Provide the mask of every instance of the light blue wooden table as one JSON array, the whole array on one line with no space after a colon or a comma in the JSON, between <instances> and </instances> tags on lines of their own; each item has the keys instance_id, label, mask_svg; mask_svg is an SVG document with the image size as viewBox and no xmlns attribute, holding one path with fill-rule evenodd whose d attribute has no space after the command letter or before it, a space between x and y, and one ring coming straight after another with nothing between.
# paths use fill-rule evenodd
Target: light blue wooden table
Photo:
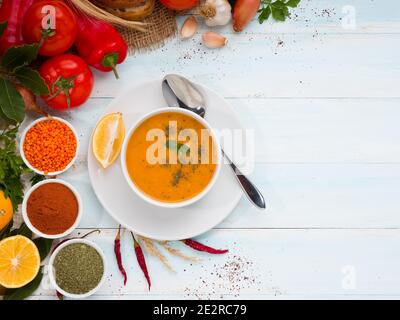
<instances>
[{"instance_id":1,"label":"light blue wooden table","mask_svg":"<svg viewBox=\"0 0 400 320\"><path fill-rule=\"evenodd\" d=\"M270 22L260 26L256 21L244 33L236 34L228 27L218 30L229 38L228 46L219 50L209 50L199 43L203 26L192 40L184 41L174 39L160 49L130 57L120 69L121 81L115 81L112 74L96 74L96 83L92 98L80 109L65 115L77 128L82 146L77 167L62 177L77 187L85 199L84 215L79 231L83 233L94 228L101 228L101 235L92 237L104 250L108 257L109 271L105 285L93 299L205 298L400 298L400 2L395 0L366 1L362 0L303 0L292 19L284 23ZM247 127L256 129L258 140L255 171L252 178L266 195L268 206L266 213L258 212L243 198L238 207L221 225L199 238L203 242L231 250L228 256L214 257L201 254L202 262L193 265L178 258L168 258L176 272L170 272L152 256L147 259L153 285L150 293L137 265L128 232L123 235L122 249L129 280L124 288L113 254L113 242L117 225L98 203L90 185L86 163L88 141L96 121L111 100L127 87L151 79L163 77L166 73L179 73L215 89L226 97ZM45 282L33 298L56 298ZM179 244L175 245L188 254L192 253ZM240 270L233 270L235 260Z\"/></svg>"}]
</instances>

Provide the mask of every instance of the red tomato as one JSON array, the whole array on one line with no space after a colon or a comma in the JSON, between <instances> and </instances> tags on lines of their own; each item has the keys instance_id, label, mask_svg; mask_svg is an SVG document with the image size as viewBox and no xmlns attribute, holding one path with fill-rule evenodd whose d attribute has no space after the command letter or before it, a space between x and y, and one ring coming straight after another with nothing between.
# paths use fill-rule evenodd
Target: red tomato
<instances>
[{"instance_id":1,"label":"red tomato","mask_svg":"<svg viewBox=\"0 0 400 320\"><path fill-rule=\"evenodd\" d=\"M51 58L43 63L39 70L40 74L44 79L51 91L50 95L44 96L42 97L51 108L58 110L68 110L66 109L77 107L85 102L89 97L93 88L93 75L86 62L76 55L68 54L64 54Z\"/></svg>"},{"instance_id":2,"label":"red tomato","mask_svg":"<svg viewBox=\"0 0 400 320\"><path fill-rule=\"evenodd\" d=\"M194 8L199 2L199 0L160 0L161 3L168 8L174 10L188 10Z\"/></svg>"},{"instance_id":3,"label":"red tomato","mask_svg":"<svg viewBox=\"0 0 400 320\"><path fill-rule=\"evenodd\" d=\"M73 12L64 2L56 0L48 0L35 2L28 10L25 15L22 26L22 33L26 42L31 43L39 43L44 36L46 38L40 48L39 53L45 56L53 56L66 52L73 44L77 35L77 23ZM51 29L51 25L48 27L47 21L54 21L54 29ZM43 26L47 27L44 30Z\"/></svg>"}]
</instances>

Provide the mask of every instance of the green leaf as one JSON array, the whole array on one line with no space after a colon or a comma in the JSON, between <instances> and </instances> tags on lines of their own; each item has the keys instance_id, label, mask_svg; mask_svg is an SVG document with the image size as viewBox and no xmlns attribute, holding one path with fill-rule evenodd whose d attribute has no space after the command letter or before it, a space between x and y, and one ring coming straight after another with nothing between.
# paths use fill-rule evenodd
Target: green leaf
<instances>
[{"instance_id":1,"label":"green leaf","mask_svg":"<svg viewBox=\"0 0 400 320\"><path fill-rule=\"evenodd\" d=\"M32 241L36 244L36 245L39 251L40 257L42 262L47 257L50 252L53 243L53 239L37 238Z\"/></svg>"},{"instance_id":2,"label":"green leaf","mask_svg":"<svg viewBox=\"0 0 400 320\"><path fill-rule=\"evenodd\" d=\"M46 178L45 176L34 173L30 179L31 186L32 186L40 182L41 181L45 180Z\"/></svg>"},{"instance_id":3,"label":"green leaf","mask_svg":"<svg viewBox=\"0 0 400 320\"><path fill-rule=\"evenodd\" d=\"M23 66L16 69L14 73L18 80L26 87L31 90L34 94L39 95L45 95L49 94L49 89L43 78L40 76L39 72L27 66Z\"/></svg>"},{"instance_id":4,"label":"green leaf","mask_svg":"<svg viewBox=\"0 0 400 320\"><path fill-rule=\"evenodd\" d=\"M260 12L258 19L260 24L261 24L269 18L271 14L271 9L268 5L268 7L261 9Z\"/></svg>"},{"instance_id":5,"label":"green leaf","mask_svg":"<svg viewBox=\"0 0 400 320\"><path fill-rule=\"evenodd\" d=\"M300 2L300 0L288 0L290 1L286 2L286 6L293 8L296 8Z\"/></svg>"},{"instance_id":6,"label":"green leaf","mask_svg":"<svg viewBox=\"0 0 400 320\"><path fill-rule=\"evenodd\" d=\"M2 60L2 66L12 71L19 67L28 65L36 59L38 52L39 48L39 44L31 44L29 45L23 45L9 48L5 53Z\"/></svg>"},{"instance_id":7,"label":"green leaf","mask_svg":"<svg viewBox=\"0 0 400 320\"><path fill-rule=\"evenodd\" d=\"M8 120L14 121L18 123L22 122L25 116L25 105L22 97L10 81L6 80L7 79L0 78L0 107L2 114L6 116Z\"/></svg>"},{"instance_id":8,"label":"green leaf","mask_svg":"<svg viewBox=\"0 0 400 320\"><path fill-rule=\"evenodd\" d=\"M7 20L6 22L0 23L0 37L1 37L3 33L6 29L8 24Z\"/></svg>"},{"instance_id":9,"label":"green leaf","mask_svg":"<svg viewBox=\"0 0 400 320\"><path fill-rule=\"evenodd\" d=\"M5 293L4 300L23 300L27 298L33 294L37 289L42 281L43 275L42 271L43 267L41 267L38 274L31 282L24 286L20 288L16 289L7 289Z\"/></svg>"},{"instance_id":10,"label":"green leaf","mask_svg":"<svg viewBox=\"0 0 400 320\"><path fill-rule=\"evenodd\" d=\"M286 7L286 5L282 0L279 0L275 1L273 4L272 2L272 7L279 8L277 9L282 9Z\"/></svg>"},{"instance_id":11,"label":"green leaf","mask_svg":"<svg viewBox=\"0 0 400 320\"><path fill-rule=\"evenodd\" d=\"M30 239L32 238L32 231L27 227L25 223L22 223L20 227L11 231L9 236L20 235L24 236Z\"/></svg>"},{"instance_id":12,"label":"green leaf","mask_svg":"<svg viewBox=\"0 0 400 320\"><path fill-rule=\"evenodd\" d=\"M9 233L13 225L13 220L11 220L7 226L3 228L0 232L0 240L1 240L9 236Z\"/></svg>"},{"instance_id":13,"label":"green leaf","mask_svg":"<svg viewBox=\"0 0 400 320\"><path fill-rule=\"evenodd\" d=\"M278 21L285 21L286 17L284 9L273 7L271 8L272 16L273 18Z\"/></svg>"},{"instance_id":14,"label":"green leaf","mask_svg":"<svg viewBox=\"0 0 400 320\"><path fill-rule=\"evenodd\" d=\"M4 120L9 124L17 124L17 122L11 119L8 119L8 118L4 113L1 108L1 105L0 107L0 118Z\"/></svg>"}]
</instances>

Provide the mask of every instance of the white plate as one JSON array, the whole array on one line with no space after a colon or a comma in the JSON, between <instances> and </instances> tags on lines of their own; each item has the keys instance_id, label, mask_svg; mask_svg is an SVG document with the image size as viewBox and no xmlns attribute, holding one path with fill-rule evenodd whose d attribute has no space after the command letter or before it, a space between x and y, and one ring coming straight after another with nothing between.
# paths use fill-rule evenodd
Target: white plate
<instances>
[{"instance_id":1,"label":"white plate","mask_svg":"<svg viewBox=\"0 0 400 320\"><path fill-rule=\"evenodd\" d=\"M177 240L191 238L210 230L224 220L237 205L242 195L242 191L229 167L223 165L218 179L212 190L200 201L187 207L174 209L157 207L146 202L140 198L132 191L124 178L118 158L113 165L105 170L101 169L92 153L92 147L90 143L88 155L88 167L90 178L94 191L102 205L117 222L133 232L142 236L158 240ZM121 112L127 129L131 127L142 115L156 109L166 106L161 89L161 80L155 80L130 89L125 92L111 102L105 113ZM206 119L214 129L243 129L242 125L229 105L223 98L207 88L200 86L207 98L207 108Z\"/></svg>"}]
</instances>

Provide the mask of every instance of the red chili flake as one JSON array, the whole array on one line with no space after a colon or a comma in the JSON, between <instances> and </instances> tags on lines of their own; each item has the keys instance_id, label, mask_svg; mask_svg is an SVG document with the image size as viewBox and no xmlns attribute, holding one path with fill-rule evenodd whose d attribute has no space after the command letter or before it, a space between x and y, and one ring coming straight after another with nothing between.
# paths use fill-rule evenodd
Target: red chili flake
<instances>
[{"instance_id":1,"label":"red chili flake","mask_svg":"<svg viewBox=\"0 0 400 320\"><path fill-rule=\"evenodd\" d=\"M133 233L131 232L132 237L133 239L135 252L137 259L139 265L146 279L150 290L151 285L151 281L149 276L145 259L142 249L140 246L140 245L136 239L135 238Z\"/></svg>"},{"instance_id":2,"label":"red chili flake","mask_svg":"<svg viewBox=\"0 0 400 320\"><path fill-rule=\"evenodd\" d=\"M118 265L118 267L120 271L124 278L124 285L126 285L127 279L127 275L122 263L121 251L120 246L121 232L120 234L121 225L119 225L118 231L116 237L114 241L114 251Z\"/></svg>"},{"instance_id":3,"label":"red chili flake","mask_svg":"<svg viewBox=\"0 0 400 320\"><path fill-rule=\"evenodd\" d=\"M228 252L230 250L225 250L215 249L211 247L205 245L194 240L190 239L185 239L187 240L182 240L182 242L193 249L198 251L205 252L212 254L224 254Z\"/></svg>"}]
</instances>

